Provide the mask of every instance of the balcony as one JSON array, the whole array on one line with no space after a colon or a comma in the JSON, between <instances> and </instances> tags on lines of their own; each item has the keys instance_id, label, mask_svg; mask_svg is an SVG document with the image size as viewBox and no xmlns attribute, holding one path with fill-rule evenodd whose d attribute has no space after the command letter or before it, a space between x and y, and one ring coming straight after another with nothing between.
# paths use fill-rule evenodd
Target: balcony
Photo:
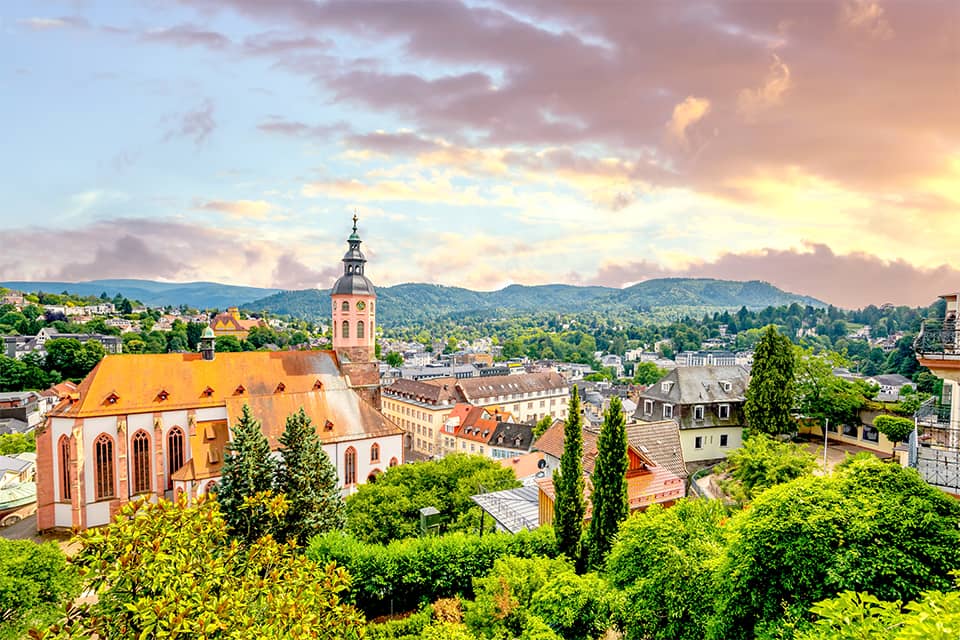
<instances>
[{"instance_id":1,"label":"balcony","mask_svg":"<svg viewBox=\"0 0 960 640\"><path fill-rule=\"evenodd\" d=\"M960 361L960 328L955 320L924 320L921 329L914 342L914 349L918 359L930 361Z\"/></svg>"},{"instance_id":2,"label":"balcony","mask_svg":"<svg viewBox=\"0 0 960 640\"><path fill-rule=\"evenodd\" d=\"M942 404L935 398L931 398L921 406L915 415L917 430L910 438L909 445L910 452L909 459L910 463L928 483L954 495L960 495L960 430L959 425L951 420L950 406Z\"/></svg>"}]
</instances>

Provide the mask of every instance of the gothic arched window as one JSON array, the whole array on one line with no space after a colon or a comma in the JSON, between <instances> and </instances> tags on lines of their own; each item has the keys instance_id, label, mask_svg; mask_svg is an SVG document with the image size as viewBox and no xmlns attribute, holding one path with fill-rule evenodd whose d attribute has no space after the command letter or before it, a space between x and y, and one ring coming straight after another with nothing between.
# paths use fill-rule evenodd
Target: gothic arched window
<instances>
[{"instance_id":1,"label":"gothic arched window","mask_svg":"<svg viewBox=\"0 0 960 640\"><path fill-rule=\"evenodd\" d=\"M184 449L184 431L179 427L175 426L168 432L167 439L167 449L168 471L169 476L168 481L168 488L172 487L172 475L183 466L185 454Z\"/></svg>"},{"instance_id":2,"label":"gothic arched window","mask_svg":"<svg viewBox=\"0 0 960 640\"><path fill-rule=\"evenodd\" d=\"M357 468L357 460L356 451L352 446L346 450L344 458L344 481L345 485L351 485L356 484Z\"/></svg>"},{"instance_id":3,"label":"gothic arched window","mask_svg":"<svg viewBox=\"0 0 960 640\"><path fill-rule=\"evenodd\" d=\"M113 451L113 440L105 434L101 434L94 443L95 481L95 500L115 498L115 485L114 481L115 475Z\"/></svg>"},{"instance_id":4,"label":"gothic arched window","mask_svg":"<svg viewBox=\"0 0 960 640\"><path fill-rule=\"evenodd\" d=\"M60 460L59 472L60 484L60 500L64 502L69 502L71 498L71 489L69 469L70 461L70 455L69 438L64 434L59 440L58 448Z\"/></svg>"},{"instance_id":5,"label":"gothic arched window","mask_svg":"<svg viewBox=\"0 0 960 640\"><path fill-rule=\"evenodd\" d=\"M370 462L379 462L380 456L380 449L379 444L374 443L371 447Z\"/></svg>"},{"instance_id":6,"label":"gothic arched window","mask_svg":"<svg viewBox=\"0 0 960 640\"><path fill-rule=\"evenodd\" d=\"M150 440L145 431L141 430L132 437L132 485L134 494L147 492L151 490L150 466Z\"/></svg>"}]
</instances>

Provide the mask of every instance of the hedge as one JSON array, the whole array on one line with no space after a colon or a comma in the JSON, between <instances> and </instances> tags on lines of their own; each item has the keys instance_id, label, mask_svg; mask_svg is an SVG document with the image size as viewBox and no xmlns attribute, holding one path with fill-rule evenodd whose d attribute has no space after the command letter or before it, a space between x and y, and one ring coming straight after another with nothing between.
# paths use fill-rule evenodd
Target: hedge
<instances>
[{"instance_id":1,"label":"hedge","mask_svg":"<svg viewBox=\"0 0 960 640\"><path fill-rule=\"evenodd\" d=\"M508 556L524 557L557 557L556 543L552 527L543 527L531 532L524 531L518 534L496 533L481 536L461 533L452 533L437 537L418 538L395 541L386 546L361 542L343 533L337 532L315 537L307 549L308 557L322 563L333 561L350 572L354 602L371 618L396 612L414 610L422 603L429 603L441 598L459 596L468 600L473 597L472 578L486 575L491 570L496 559Z\"/></svg>"}]
</instances>

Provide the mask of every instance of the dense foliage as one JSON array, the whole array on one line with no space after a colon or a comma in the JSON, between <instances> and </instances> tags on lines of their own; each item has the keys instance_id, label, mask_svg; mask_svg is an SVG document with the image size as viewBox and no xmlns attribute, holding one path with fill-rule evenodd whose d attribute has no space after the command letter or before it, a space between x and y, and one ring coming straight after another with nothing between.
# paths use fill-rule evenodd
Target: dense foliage
<instances>
[{"instance_id":1,"label":"dense foliage","mask_svg":"<svg viewBox=\"0 0 960 640\"><path fill-rule=\"evenodd\" d=\"M347 499L347 530L360 540L374 544L420 535L420 508L433 506L443 515L440 532L480 532L481 512L470 496L519 486L512 469L506 468L486 457L453 453L441 459L392 467L378 477L376 482L359 486L357 491ZM485 524L492 526L489 516Z\"/></svg>"},{"instance_id":2,"label":"dense foliage","mask_svg":"<svg viewBox=\"0 0 960 640\"><path fill-rule=\"evenodd\" d=\"M58 618L65 603L77 594L78 585L75 572L68 569L65 556L54 543L37 544L28 540L13 541L0 538L0 638L13 640L22 637L27 628L51 623Z\"/></svg>"},{"instance_id":3,"label":"dense foliage","mask_svg":"<svg viewBox=\"0 0 960 640\"><path fill-rule=\"evenodd\" d=\"M81 549L71 561L82 570L83 588L97 596L74 604L66 622L36 636L43 640L176 638L211 640L257 638L264 640L346 639L363 637L363 615L342 600L350 585L347 572L331 563L319 564L268 536L245 546L232 539L215 501L202 501L192 506L161 501L155 504L139 501L124 505L113 523L104 528L88 530L80 535ZM283 499L262 506L275 518L283 514Z\"/></svg>"},{"instance_id":4,"label":"dense foliage","mask_svg":"<svg viewBox=\"0 0 960 640\"><path fill-rule=\"evenodd\" d=\"M828 422L833 425L848 424L858 424L860 412L877 393L879 388L862 380L851 381L834 375L834 369L845 366L847 362L838 354L827 351L815 353L810 349L798 349L794 350L795 362L795 397L793 405L802 416L815 419L822 425Z\"/></svg>"},{"instance_id":5,"label":"dense foliage","mask_svg":"<svg viewBox=\"0 0 960 640\"><path fill-rule=\"evenodd\" d=\"M345 509L336 470L322 447L321 441L310 419L301 408L297 413L287 418L284 431L279 438L281 457L276 469L275 491L286 496L288 508L277 536L280 540L293 539L304 546L314 535L343 528L345 521Z\"/></svg>"},{"instance_id":6,"label":"dense foliage","mask_svg":"<svg viewBox=\"0 0 960 640\"><path fill-rule=\"evenodd\" d=\"M887 415L880 415L875 418L872 425L881 433L885 435L893 444L907 440L915 427L914 421L903 417Z\"/></svg>"},{"instance_id":7,"label":"dense foliage","mask_svg":"<svg viewBox=\"0 0 960 640\"><path fill-rule=\"evenodd\" d=\"M747 425L752 432L775 434L789 433L796 430L796 421L792 416L795 358L792 344L788 338L780 333L774 325L768 325L764 331L761 339L755 349L750 381L746 394L744 409Z\"/></svg>"},{"instance_id":8,"label":"dense foliage","mask_svg":"<svg viewBox=\"0 0 960 640\"><path fill-rule=\"evenodd\" d=\"M732 480L723 483L724 489L732 498L741 504L747 503L763 490L809 474L816 468L815 458L800 445L776 440L764 434L754 434L745 439L741 448L729 452L724 468Z\"/></svg>"},{"instance_id":9,"label":"dense foliage","mask_svg":"<svg viewBox=\"0 0 960 640\"><path fill-rule=\"evenodd\" d=\"M950 572L960 567L960 503L925 483L915 471L872 459L859 458L841 466L829 477L804 477L770 489L759 495L748 509L735 515L728 524L730 542L716 570L715 613L709 637L726 639L753 638L756 633L779 623L783 616L804 616L812 604L846 590L866 590L883 599L913 599L928 589L949 589L952 583Z\"/></svg>"},{"instance_id":10,"label":"dense foliage","mask_svg":"<svg viewBox=\"0 0 960 640\"><path fill-rule=\"evenodd\" d=\"M607 579L618 589L617 612L618 623L628 640L702 640L708 622L713 614L712 595L716 588L714 570L727 542L727 533L724 527L727 511L720 501L698 500L682 500L669 509L654 504L644 512L633 515L624 524L607 563Z\"/></svg>"},{"instance_id":11,"label":"dense foliage","mask_svg":"<svg viewBox=\"0 0 960 640\"><path fill-rule=\"evenodd\" d=\"M249 406L245 404L240 418L232 427L232 439L225 451L221 480L217 493L223 516L229 531L241 540L251 543L275 529L275 524L261 501L251 500L273 490L276 464L271 455L269 444L261 429L259 421L253 416Z\"/></svg>"},{"instance_id":12,"label":"dense foliage","mask_svg":"<svg viewBox=\"0 0 960 640\"><path fill-rule=\"evenodd\" d=\"M438 536L395 541L385 545L364 543L346 534L333 533L313 538L306 554L320 564L332 561L346 568L353 579L354 588L352 594L357 605L371 617L395 611L410 611L422 603L455 596L471 597L473 593L473 577L486 575L498 558L510 556L525 557L543 556L552 557L557 555L555 539L552 528L544 527L531 532L486 534L482 536L454 533Z\"/></svg>"},{"instance_id":13,"label":"dense foliage","mask_svg":"<svg viewBox=\"0 0 960 640\"><path fill-rule=\"evenodd\" d=\"M604 416L604 420L597 443L597 455L593 474L591 478L592 488L591 498L592 508L587 538L588 566L593 569L600 569L604 564L620 525L628 517L629 509L626 476L628 465L625 420L621 399L614 395Z\"/></svg>"},{"instance_id":14,"label":"dense foliage","mask_svg":"<svg viewBox=\"0 0 960 640\"><path fill-rule=\"evenodd\" d=\"M564 445L559 467L554 473L553 480L555 493L554 516L554 526L556 531L558 550L574 563L581 563L583 528L585 509L583 466L583 446L582 419L578 387L574 386L571 394L564 433Z\"/></svg>"},{"instance_id":15,"label":"dense foliage","mask_svg":"<svg viewBox=\"0 0 960 640\"><path fill-rule=\"evenodd\" d=\"M0 455L13 455L25 452L34 452L36 448L35 434L32 432L28 434L18 433L0 434Z\"/></svg>"},{"instance_id":16,"label":"dense foliage","mask_svg":"<svg viewBox=\"0 0 960 640\"><path fill-rule=\"evenodd\" d=\"M811 629L805 629L797 635L797 640L954 640L960 636L960 591L955 590L950 592L930 591L925 593L917 600L905 603L883 601L869 594L846 591L834 598L818 602L812 610L819 618Z\"/></svg>"}]
</instances>

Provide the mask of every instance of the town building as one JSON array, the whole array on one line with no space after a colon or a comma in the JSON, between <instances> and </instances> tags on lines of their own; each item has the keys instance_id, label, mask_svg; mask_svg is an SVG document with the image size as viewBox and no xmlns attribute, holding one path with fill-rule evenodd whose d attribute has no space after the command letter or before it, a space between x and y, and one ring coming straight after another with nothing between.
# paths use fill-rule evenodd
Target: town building
<instances>
[{"instance_id":1,"label":"town building","mask_svg":"<svg viewBox=\"0 0 960 640\"><path fill-rule=\"evenodd\" d=\"M7 357L19 359L30 353L39 353L44 356L46 352L44 346L48 340L57 339L75 339L83 343L93 340L100 343L108 354L118 354L122 352L122 339L118 336L98 334L81 334L61 333L52 327L42 327L35 336L17 335L4 336L4 353Z\"/></svg>"},{"instance_id":2,"label":"town building","mask_svg":"<svg viewBox=\"0 0 960 640\"><path fill-rule=\"evenodd\" d=\"M913 385L912 380L900 374L882 374L864 378L866 381L879 387L879 391L875 399L882 402L898 402L904 387Z\"/></svg>"},{"instance_id":3,"label":"town building","mask_svg":"<svg viewBox=\"0 0 960 640\"><path fill-rule=\"evenodd\" d=\"M535 422L546 415L565 419L569 397L569 386L562 376L552 371L510 375L475 377L459 379L448 378L413 380L402 378L383 388L384 412L406 431L408 443L414 451L424 455L441 455L448 450L441 439L441 432L455 406L460 403L484 409L494 415L511 416L509 420L521 423Z\"/></svg>"},{"instance_id":4,"label":"town building","mask_svg":"<svg viewBox=\"0 0 960 640\"><path fill-rule=\"evenodd\" d=\"M47 405L40 392L30 391L20 391L16 392L0 392L0 418L14 418L25 422L31 430L41 422Z\"/></svg>"},{"instance_id":5,"label":"town building","mask_svg":"<svg viewBox=\"0 0 960 640\"><path fill-rule=\"evenodd\" d=\"M302 408L311 419L324 448L335 467L343 491L348 494L389 467L404 462L403 431L379 410L377 363L359 360L372 352L372 340L335 337L332 351L232 352L216 353L214 332L209 326L201 339L200 353L106 355L72 394L69 390L38 433L38 529L67 528L78 530L107 523L122 505L135 497L152 500L184 493L192 498L210 492L220 480L226 446L245 405L249 407L275 451L287 417ZM359 242L355 222L350 251L344 259L346 276L354 276ZM337 282L331 297L353 301L351 285ZM372 295L372 285L360 295Z\"/></svg>"},{"instance_id":6,"label":"town building","mask_svg":"<svg viewBox=\"0 0 960 640\"><path fill-rule=\"evenodd\" d=\"M701 463L725 458L728 452L741 446L745 422L743 407L749 379L745 369L737 366L718 367L678 367L639 395L639 401L634 417L637 421L654 422L673 419L679 424L683 455L686 463Z\"/></svg>"},{"instance_id":7,"label":"town building","mask_svg":"<svg viewBox=\"0 0 960 640\"><path fill-rule=\"evenodd\" d=\"M267 327L266 323L260 319L242 319L237 307L229 307L227 311L216 315L210 322L209 326L217 337L229 336L233 336L240 340L245 340L248 336L251 329L255 327Z\"/></svg>"},{"instance_id":8,"label":"town building","mask_svg":"<svg viewBox=\"0 0 960 640\"><path fill-rule=\"evenodd\" d=\"M18 291L9 291L1 295L0 296L0 305L13 305L17 310L21 310L25 305L25 301L23 293Z\"/></svg>"},{"instance_id":9,"label":"town building","mask_svg":"<svg viewBox=\"0 0 960 640\"><path fill-rule=\"evenodd\" d=\"M735 366L737 363L735 354L728 351L685 351L678 354L675 358L676 366L681 367L729 366Z\"/></svg>"}]
</instances>

